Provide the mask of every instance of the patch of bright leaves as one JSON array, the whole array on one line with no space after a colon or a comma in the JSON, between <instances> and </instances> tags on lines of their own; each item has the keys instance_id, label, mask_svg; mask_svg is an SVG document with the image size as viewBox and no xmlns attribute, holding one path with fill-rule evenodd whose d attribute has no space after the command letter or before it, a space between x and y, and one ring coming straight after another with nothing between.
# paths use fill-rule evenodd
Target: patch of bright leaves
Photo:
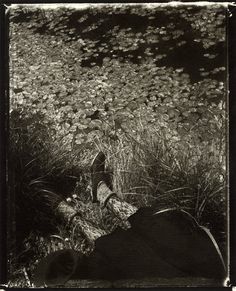
<instances>
[{"instance_id":1,"label":"patch of bright leaves","mask_svg":"<svg viewBox=\"0 0 236 291\"><path fill-rule=\"evenodd\" d=\"M191 6L169 9L165 7L147 8L136 6L121 6L116 8L106 7L98 9L76 10L68 9L45 10L24 8L12 10L10 16L10 93L11 111L18 110L21 114L23 119L40 113L43 117L42 123L47 124L55 141L64 140L69 150L87 145L92 145L96 139L109 139L116 141L124 133L132 133L139 124L151 130L152 127L165 131L170 140L178 142L181 138L194 139L198 142L208 142L215 138L221 140L225 130L225 65L218 60L224 52L223 48L225 39L225 15L222 6L216 5L210 7L198 8ZM198 48L199 55L194 56L194 47Z\"/></svg>"}]
</instances>

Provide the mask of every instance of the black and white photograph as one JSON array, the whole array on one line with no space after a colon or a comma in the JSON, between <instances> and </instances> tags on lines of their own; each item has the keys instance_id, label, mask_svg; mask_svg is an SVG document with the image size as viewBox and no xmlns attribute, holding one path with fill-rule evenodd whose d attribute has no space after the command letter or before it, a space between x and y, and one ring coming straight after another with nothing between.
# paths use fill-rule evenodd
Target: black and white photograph
<instances>
[{"instance_id":1,"label":"black and white photograph","mask_svg":"<svg viewBox=\"0 0 236 291\"><path fill-rule=\"evenodd\" d=\"M7 286L21 288L38 287L89 288L206 287L227 286L229 279L228 109L228 80L227 29L228 7L226 3L202 2L191 3L171 2L170 3L122 4L15 4L8 7L9 93L9 131L7 173Z\"/></svg>"}]
</instances>

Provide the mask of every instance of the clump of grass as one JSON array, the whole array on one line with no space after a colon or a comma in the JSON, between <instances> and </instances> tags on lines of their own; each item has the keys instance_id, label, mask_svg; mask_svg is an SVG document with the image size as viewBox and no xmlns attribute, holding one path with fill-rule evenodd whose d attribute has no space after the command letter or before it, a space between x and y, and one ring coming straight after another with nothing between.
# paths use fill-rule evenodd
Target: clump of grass
<instances>
[{"instance_id":1,"label":"clump of grass","mask_svg":"<svg viewBox=\"0 0 236 291\"><path fill-rule=\"evenodd\" d=\"M108 167L113 171L113 182L115 190L127 201L140 207L153 205L156 209L175 208L184 209L194 216L199 223L209 228L218 242L224 254L226 253L226 215L227 211L226 206L227 194L226 189L227 185L226 164L226 149L221 144L221 150L219 150L219 138L211 141L199 142L195 137L193 131L192 136L173 136L170 129L160 130L155 125L149 128L141 127L136 127L134 131L127 131L120 134L117 142L112 144L101 144L108 157ZM221 143L224 144L224 140L220 139Z\"/></svg>"}]
</instances>

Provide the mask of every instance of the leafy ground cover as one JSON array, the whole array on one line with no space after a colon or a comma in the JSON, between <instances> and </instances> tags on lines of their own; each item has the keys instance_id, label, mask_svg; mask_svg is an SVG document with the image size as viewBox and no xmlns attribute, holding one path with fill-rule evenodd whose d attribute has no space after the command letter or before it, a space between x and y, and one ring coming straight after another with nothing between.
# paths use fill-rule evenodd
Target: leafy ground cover
<instances>
[{"instance_id":1,"label":"leafy ground cover","mask_svg":"<svg viewBox=\"0 0 236 291\"><path fill-rule=\"evenodd\" d=\"M9 50L10 54L10 116L9 185L9 243L9 281L12 286L30 286L30 277L38 260L54 250L70 246L85 253L92 248L80 233L75 233L55 218L51 210L46 208L45 197L50 198L55 193L66 199L99 227L111 232L119 222L115 217L90 202L89 177L89 167L95 153L101 149L107 156L107 166L112 175L114 188L124 199L140 207L152 205L158 209L177 207L187 210L202 224L210 228L226 257L226 234L227 204L226 137L227 116L226 111L227 84L226 49L226 16L224 8L220 5L202 6L155 7L124 6L108 7L81 10L60 8L56 9L44 9L23 7L10 10Z\"/></svg>"}]
</instances>

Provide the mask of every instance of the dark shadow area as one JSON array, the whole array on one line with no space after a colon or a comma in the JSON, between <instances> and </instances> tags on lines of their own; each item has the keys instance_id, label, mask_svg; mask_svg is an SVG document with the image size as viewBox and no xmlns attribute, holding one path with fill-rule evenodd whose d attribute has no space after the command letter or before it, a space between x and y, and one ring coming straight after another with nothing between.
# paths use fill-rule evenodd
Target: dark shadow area
<instances>
[{"instance_id":1,"label":"dark shadow area","mask_svg":"<svg viewBox=\"0 0 236 291\"><path fill-rule=\"evenodd\" d=\"M230 13L228 32L229 45L228 49L229 55L229 111L230 120L229 125L229 169L230 189L229 187L230 195L230 226L229 224L230 238L230 282L231 286L236 284L236 251L235 247L236 243L236 224L235 226L236 218L236 197L235 199L236 181L235 177L236 169L236 154L235 150L236 146L236 126L235 128L236 120L236 98L235 100L236 92L236 11L235 7L230 7Z\"/></svg>"},{"instance_id":2,"label":"dark shadow area","mask_svg":"<svg viewBox=\"0 0 236 291\"><path fill-rule=\"evenodd\" d=\"M72 191L75 188L76 182L75 172L71 168L71 172L66 174L60 173L60 170L56 168L56 165L47 165L47 159L49 158L45 141L51 140L47 135L46 127L41 122L43 117L39 114L34 116L32 121L30 117L23 120L19 112L13 111L10 116L10 135L8 169L8 231L9 252L13 251L16 257L19 255L19 260L27 261L29 256L33 255L34 248L24 251L24 240L32 233L39 233L43 236L57 232L60 222L53 211L59 202L58 199L64 200ZM33 121L37 123L37 127L32 128ZM51 205L55 205L54 209Z\"/></svg>"},{"instance_id":3,"label":"dark shadow area","mask_svg":"<svg viewBox=\"0 0 236 291\"><path fill-rule=\"evenodd\" d=\"M61 284L65 284L69 279L83 279L116 281L122 279L138 279L151 277L168 278L181 278L185 277L208 278L213 278L219 281L223 281L225 274L224 263L214 244L214 240L204 231L188 213L176 210L171 210L158 213L152 208L142 208L129 218L132 227L127 230L123 230L118 228L110 234L98 238L95 243L95 248L91 254L84 256L77 252L70 250L65 250L56 252L43 259L36 270L35 279L36 286L41 286L44 282L50 286Z\"/></svg>"}]
</instances>

